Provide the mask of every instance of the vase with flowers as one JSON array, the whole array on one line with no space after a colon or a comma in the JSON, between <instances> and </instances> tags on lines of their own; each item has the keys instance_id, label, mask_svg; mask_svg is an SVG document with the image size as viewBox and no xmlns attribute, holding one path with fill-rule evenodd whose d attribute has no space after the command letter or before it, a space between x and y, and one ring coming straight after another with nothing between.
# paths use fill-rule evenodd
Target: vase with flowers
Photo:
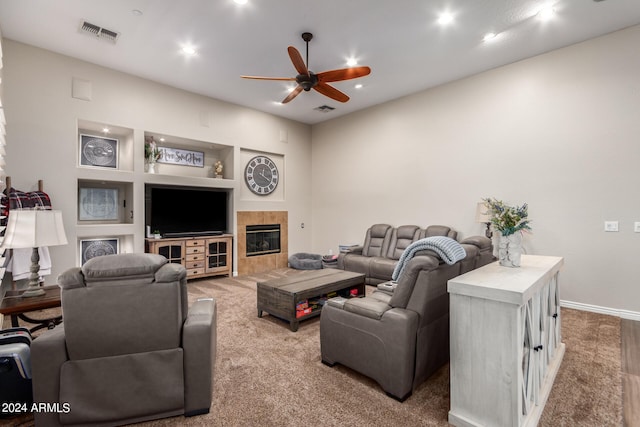
<instances>
[{"instance_id":1,"label":"vase with flowers","mask_svg":"<svg viewBox=\"0 0 640 427\"><path fill-rule=\"evenodd\" d=\"M491 217L491 222L495 229L500 232L500 238L498 246L498 253L499 263L504 266L513 267L519 267L521 263L522 245L522 233L531 230L530 221L528 218L528 206L526 203L521 206L509 206L502 201L491 198L483 199L487 210L487 214Z\"/></svg>"},{"instance_id":2,"label":"vase with flowers","mask_svg":"<svg viewBox=\"0 0 640 427\"><path fill-rule=\"evenodd\" d=\"M153 135L149 137L145 138L145 158L147 162L148 166L148 173L157 173L155 168L157 160L163 155L155 143Z\"/></svg>"}]
</instances>

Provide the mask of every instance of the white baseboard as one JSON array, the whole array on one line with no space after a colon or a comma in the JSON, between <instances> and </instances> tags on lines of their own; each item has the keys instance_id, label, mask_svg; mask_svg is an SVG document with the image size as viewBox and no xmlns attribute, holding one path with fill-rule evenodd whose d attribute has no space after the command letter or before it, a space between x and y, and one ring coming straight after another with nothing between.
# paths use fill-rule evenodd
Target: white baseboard
<instances>
[{"instance_id":1,"label":"white baseboard","mask_svg":"<svg viewBox=\"0 0 640 427\"><path fill-rule=\"evenodd\" d=\"M560 303L561 307L564 307L579 310L593 312L601 314L609 315L622 318L631 320L640 321L640 312L636 312L627 310L614 309L612 308L580 303L569 301L561 300Z\"/></svg>"}]
</instances>

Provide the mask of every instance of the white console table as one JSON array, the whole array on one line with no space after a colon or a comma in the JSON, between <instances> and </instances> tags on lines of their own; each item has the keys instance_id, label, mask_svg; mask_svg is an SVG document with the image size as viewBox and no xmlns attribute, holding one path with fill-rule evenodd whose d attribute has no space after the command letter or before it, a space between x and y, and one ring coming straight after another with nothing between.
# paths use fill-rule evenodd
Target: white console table
<instances>
[{"instance_id":1,"label":"white console table","mask_svg":"<svg viewBox=\"0 0 640 427\"><path fill-rule=\"evenodd\" d=\"M562 257L523 255L520 268L504 267L495 262L447 281L450 295L450 399L449 423L458 426L536 426L539 420L564 354L565 346L561 341L558 273L564 262Z\"/></svg>"}]
</instances>

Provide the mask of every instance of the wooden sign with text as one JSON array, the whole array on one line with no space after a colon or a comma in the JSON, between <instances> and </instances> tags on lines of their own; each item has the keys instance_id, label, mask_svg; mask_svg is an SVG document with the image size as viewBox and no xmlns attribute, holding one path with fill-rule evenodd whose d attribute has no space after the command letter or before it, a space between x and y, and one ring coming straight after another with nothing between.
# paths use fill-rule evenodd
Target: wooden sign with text
<instances>
[{"instance_id":1,"label":"wooden sign with text","mask_svg":"<svg viewBox=\"0 0 640 427\"><path fill-rule=\"evenodd\" d=\"M197 167L204 167L204 152L166 147L158 147L161 154L157 162L160 163Z\"/></svg>"}]
</instances>

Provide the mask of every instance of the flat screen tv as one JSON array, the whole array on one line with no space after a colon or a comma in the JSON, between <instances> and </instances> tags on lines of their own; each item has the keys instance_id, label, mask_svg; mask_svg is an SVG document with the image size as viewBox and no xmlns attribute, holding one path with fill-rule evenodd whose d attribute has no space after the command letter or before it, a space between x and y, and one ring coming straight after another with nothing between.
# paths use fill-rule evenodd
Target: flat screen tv
<instances>
[{"instance_id":1,"label":"flat screen tv","mask_svg":"<svg viewBox=\"0 0 640 427\"><path fill-rule=\"evenodd\" d=\"M225 234L228 230L228 210L230 202L230 193L226 190L201 187L192 187L145 184L145 217L146 225L150 227L151 232L158 230L163 237L187 237Z\"/></svg>"}]
</instances>

